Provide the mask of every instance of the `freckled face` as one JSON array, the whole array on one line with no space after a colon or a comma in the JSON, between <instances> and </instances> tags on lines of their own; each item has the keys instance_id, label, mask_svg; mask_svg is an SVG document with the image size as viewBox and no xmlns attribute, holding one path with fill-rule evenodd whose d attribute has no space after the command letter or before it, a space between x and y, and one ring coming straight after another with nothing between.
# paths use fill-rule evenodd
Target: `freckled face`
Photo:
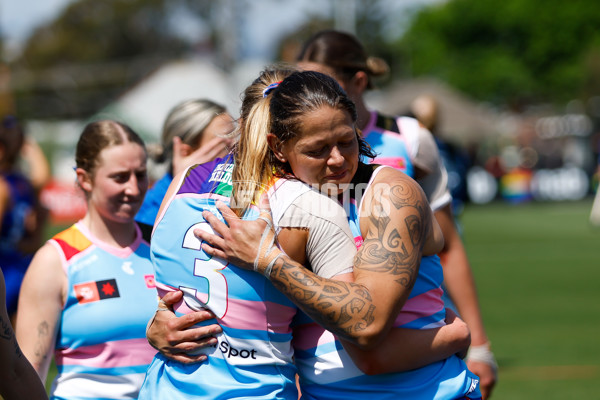
<instances>
[{"instance_id":1,"label":"freckled face","mask_svg":"<svg viewBox=\"0 0 600 400\"><path fill-rule=\"evenodd\" d=\"M146 165L146 153L142 146L136 143L127 143L109 147L102 150L98 157L98 165L92 178L92 185L88 200L88 207L94 207L103 217L116 222L131 222L141 206L143 200L148 187L148 181Z\"/></svg>"},{"instance_id":2,"label":"freckled face","mask_svg":"<svg viewBox=\"0 0 600 400\"><path fill-rule=\"evenodd\" d=\"M350 115L347 111L324 106L317 110L304 114L299 136L281 145L282 161L287 161L296 177L306 183L315 185L322 189L324 185L335 185L334 190L327 190L329 194L340 193L344 190L338 186L350 183L358 167L359 145L353 122Z\"/></svg>"}]
</instances>

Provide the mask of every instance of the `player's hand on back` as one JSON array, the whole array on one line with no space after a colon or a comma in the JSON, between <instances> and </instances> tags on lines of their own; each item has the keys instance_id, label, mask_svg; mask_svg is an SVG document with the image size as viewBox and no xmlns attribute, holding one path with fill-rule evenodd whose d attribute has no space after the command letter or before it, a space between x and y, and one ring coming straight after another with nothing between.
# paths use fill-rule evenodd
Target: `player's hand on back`
<instances>
[{"instance_id":1,"label":"player's hand on back","mask_svg":"<svg viewBox=\"0 0 600 400\"><path fill-rule=\"evenodd\" d=\"M188 364L206 361L207 355L196 353L206 347L214 347L217 343L216 335L222 333L222 328L217 324L195 327L196 324L216 318L210 311L197 311L177 317L173 310L173 305L182 300L183 293L178 291L166 294L159 302L158 308L146 332L149 343L164 356L172 360Z\"/></svg>"}]
</instances>

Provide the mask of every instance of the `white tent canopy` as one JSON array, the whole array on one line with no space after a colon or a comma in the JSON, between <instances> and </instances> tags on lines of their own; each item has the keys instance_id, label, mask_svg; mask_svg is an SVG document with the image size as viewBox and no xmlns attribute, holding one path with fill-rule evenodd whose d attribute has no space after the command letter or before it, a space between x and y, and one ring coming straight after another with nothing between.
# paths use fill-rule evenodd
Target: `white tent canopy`
<instances>
[{"instance_id":1,"label":"white tent canopy","mask_svg":"<svg viewBox=\"0 0 600 400\"><path fill-rule=\"evenodd\" d=\"M197 58L190 60L179 60L165 65L149 76L96 116L103 118L116 118L130 125L150 142L158 141L164 120L171 109L182 101L195 98L206 98L221 104L235 117L239 114L240 100L240 95L243 89L257 76L263 65L259 63L241 65L228 74L211 62L210 58Z\"/></svg>"}]
</instances>

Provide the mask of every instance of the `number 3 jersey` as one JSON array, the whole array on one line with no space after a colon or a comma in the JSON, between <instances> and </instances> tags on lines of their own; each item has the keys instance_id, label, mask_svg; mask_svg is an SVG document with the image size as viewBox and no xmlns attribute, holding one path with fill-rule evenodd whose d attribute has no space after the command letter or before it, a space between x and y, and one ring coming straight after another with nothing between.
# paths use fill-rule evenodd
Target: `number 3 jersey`
<instances>
[{"instance_id":1,"label":"number 3 jersey","mask_svg":"<svg viewBox=\"0 0 600 400\"><path fill-rule=\"evenodd\" d=\"M175 306L176 315L180 316L194 310L210 309L218 318L205 323L217 323L224 329L215 347L203 349L209 360L191 365L170 361L158 353L149 369L139 399L226 399L243 398L264 399L297 399L290 324L297 311L297 307L260 274L239 268L220 259L211 257L201 250L201 243L192 231L196 229L212 230L201 215L205 209L221 218L215 203L219 200L228 204L232 188L231 173L233 169L233 160L226 158L190 168L178 184L178 189L159 216L152 235L151 250L159 295L163 296L168 291L180 290L184 292L184 300ZM276 226L278 217L299 196L312 189L296 181L279 180L268 191ZM251 208L244 218L255 219L259 212ZM348 227L347 242L354 247L351 232Z\"/></svg>"}]
</instances>

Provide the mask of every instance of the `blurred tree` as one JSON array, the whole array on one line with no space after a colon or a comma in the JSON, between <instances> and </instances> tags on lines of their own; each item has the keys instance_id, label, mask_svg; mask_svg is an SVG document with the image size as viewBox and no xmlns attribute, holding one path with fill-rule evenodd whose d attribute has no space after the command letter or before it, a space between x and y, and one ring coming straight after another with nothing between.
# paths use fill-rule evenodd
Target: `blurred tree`
<instances>
[{"instance_id":1,"label":"blurred tree","mask_svg":"<svg viewBox=\"0 0 600 400\"><path fill-rule=\"evenodd\" d=\"M582 95L591 95L586 85L597 79L598 72L593 70L600 46L600 13L593 12L597 4L596 0L575 0L568 2L556 0L505 0L500 2L492 0L451 0L440 5L422 9L416 16L404 36L394 44L396 59L404 60L405 70L412 76L429 75L439 77L462 91L482 100L519 109L530 104L542 102L559 104Z\"/></svg>"},{"instance_id":2,"label":"blurred tree","mask_svg":"<svg viewBox=\"0 0 600 400\"><path fill-rule=\"evenodd\" d=\"M19 114L27 118L84 118L99 110L125 89L167 60L186 54L195 46L211 47L211 28L205 29L205 37L187 37L182 27L177 25L174 16L185 15L188 23L203 24L210 20L212 6L210 0L80 0L70 4L58 18L35 31L28 40L21 55L12 65L17 107Z\"/></svg>"},{"instance_id":3,"label":"blurred tree","mask_svg":"<svg viewBox=\"0 0 600 400\"><path fill-rule=\"evenodd\" d=\"M150 53L173 53L182 47L181 39L169 35L166 26L166 0L105 1L83 0L72 4L66 8L63 14L50 24L39 29L29 38L22 55L21 61L26 63L28 67L34 70L75 63L92 63L118 59L125 59Z\"/></svg>"}]
</instances>

